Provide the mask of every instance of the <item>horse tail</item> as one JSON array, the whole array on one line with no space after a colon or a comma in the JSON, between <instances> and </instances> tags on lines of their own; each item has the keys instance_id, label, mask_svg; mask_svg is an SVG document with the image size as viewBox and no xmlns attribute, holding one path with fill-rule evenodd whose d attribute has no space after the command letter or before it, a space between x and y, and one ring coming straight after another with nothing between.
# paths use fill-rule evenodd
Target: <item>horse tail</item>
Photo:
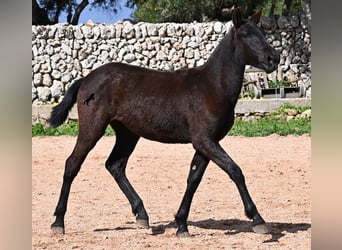
<instances>
[{"instance_id":1,"label":"horse tail","mask_svg":"<svg viewBox=\"0 0 342 250\"><path fill-rule=\"evenodd\" d=\"M82 78L77 80L70 86L70 87L67 91L61 103L60 103L52 109L51 115L49 121L48 121L51 127L57 127L61 125L67 118L69 112L73 106L76 102L77 98L77 94L80 86L82 82Z\"/></svg>"}]
</instances>

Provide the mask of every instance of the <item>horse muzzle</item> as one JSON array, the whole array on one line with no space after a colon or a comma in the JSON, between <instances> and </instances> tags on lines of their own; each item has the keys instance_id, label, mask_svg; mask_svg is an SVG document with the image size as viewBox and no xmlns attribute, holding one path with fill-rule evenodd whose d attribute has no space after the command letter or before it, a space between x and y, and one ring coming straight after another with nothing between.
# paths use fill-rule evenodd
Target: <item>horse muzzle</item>
<instances>
[{"instance_id":1,"label":"horse muzzle","mask_svg":"<svg viewBox=\"0 0 342 250\"><path fill-rule=\"evenodd\" d=\"M268 74L272 72L277 69L278 66L280 61L280 54L275 50L268 54L264 60L265 61L261 64L263 68L266 72Z\"/></svg>"}]
</instances>

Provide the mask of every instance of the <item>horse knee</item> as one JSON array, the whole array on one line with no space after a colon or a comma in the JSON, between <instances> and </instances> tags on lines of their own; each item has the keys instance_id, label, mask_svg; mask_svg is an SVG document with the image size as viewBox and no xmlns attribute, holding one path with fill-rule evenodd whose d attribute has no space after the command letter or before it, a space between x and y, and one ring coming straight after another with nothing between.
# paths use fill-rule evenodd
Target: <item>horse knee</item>
<instances>
[{"instance_id":1,"label":"horse knee","mask_svg":"<svg viewBox=\"0 0 342 250\"><path fill-rule=\"evenodd\" d=\"M69 157L68 157L65 163L65 169L63 177L66 180L71 180L71 181L75 178L78 173L80 169L80 165L82 164L78 164L71 156Z\"/></svg>"},{"instance_id":2,"label":"horse knee","mask_svg":"<svg viewBox=\"0 0 342 250\"><path fill-rule=\"evenodd\" d=\"M108 160L105 162L105 166L108 171L114 176L115 175L117 175L117 168L114 163Z\"/></svg>"},{"instance_id":3,"label":"horse knee","mask_svg":"<svg viewBox=\"0 0 342 250\"><path fill-rule=\"evenodd\" d=\"M109 160L107 160L105 164L106 169L107 169L114 178L116 180L122 179L120 178L125 175L124 171L125 172L124 166L124 162L120 161L113 162Z\"/></svg>"},{"instance_id":4,"label":"horse knee","mask_svg":"<svg viewBox=\"0 0 342 250\"><path fill-rule=\"evenodd\" d=\"M237 166L234 164L231 166L229 166L228 171L228 173L231 179L236 183L236 182L240 183L244 183L245 182L245 178L243 174L241 169Z\"/></svg>"}]
</instances>

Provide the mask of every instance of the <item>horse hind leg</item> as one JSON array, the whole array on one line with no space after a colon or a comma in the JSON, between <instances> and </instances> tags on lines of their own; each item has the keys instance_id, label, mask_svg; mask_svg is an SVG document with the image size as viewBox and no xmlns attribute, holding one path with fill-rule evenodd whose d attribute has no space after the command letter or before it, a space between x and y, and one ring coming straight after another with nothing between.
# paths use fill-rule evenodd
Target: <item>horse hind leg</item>
<instances>
[{"instance_id":1,"label":"horse hind leg","mask_svg":"<svg viewBox=\"0 0 342 250\"><path fill-rule=\"evenodd\" d=\"M127 178L125 170L129 157L133 151L139 139L139 136L137 136L128 131L124 126L120 125L121 126L112 126L116 133L116 142L114 147L110 155L105 164L106 168L114 178L118 185L129 201L132 209L133 214L136 216L136 220L138 228L149 228L149 219L146 211L144 207L143 202Z\"/></svg>"},{"instance_id":2,"label":"horse hind leg","mask_svg":"<svg viewBox=\"0 0 342 250\"><path fill-rule=\"evenodd\" d=\"M66 160L62 186L60 193L60 195L54 214L56 217L55 222L51 226L51 228L54 233L61 234L65 233L64 221L64 217L67 209L67 204L70 191L72 183L79 171L83 162L90 151L95 145L102 136L104 132L107 125L104 120L92 123L85 119L84 120L81 115L79 118L79 134L74 148L70 156Z\"/></svg>"}]
</instances>

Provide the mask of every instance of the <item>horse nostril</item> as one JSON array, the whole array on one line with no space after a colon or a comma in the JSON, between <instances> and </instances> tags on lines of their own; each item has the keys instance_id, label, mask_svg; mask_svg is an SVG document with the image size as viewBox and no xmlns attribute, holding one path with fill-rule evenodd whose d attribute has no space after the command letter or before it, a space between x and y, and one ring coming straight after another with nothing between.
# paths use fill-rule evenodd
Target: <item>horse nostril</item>
<instances>
[{"instance_id":1,"label":"horse nostril","mask_svg":"<svg viewBox=\"0 0 342 250\"><path fill-rule=\"evenodd\" d=\"M278 53L274 53L276 54L270 55L268 56L267 59L268 64L275 64L275 65L279 64L280 60L280 54Z\"/></svg>"}]
</instances>

